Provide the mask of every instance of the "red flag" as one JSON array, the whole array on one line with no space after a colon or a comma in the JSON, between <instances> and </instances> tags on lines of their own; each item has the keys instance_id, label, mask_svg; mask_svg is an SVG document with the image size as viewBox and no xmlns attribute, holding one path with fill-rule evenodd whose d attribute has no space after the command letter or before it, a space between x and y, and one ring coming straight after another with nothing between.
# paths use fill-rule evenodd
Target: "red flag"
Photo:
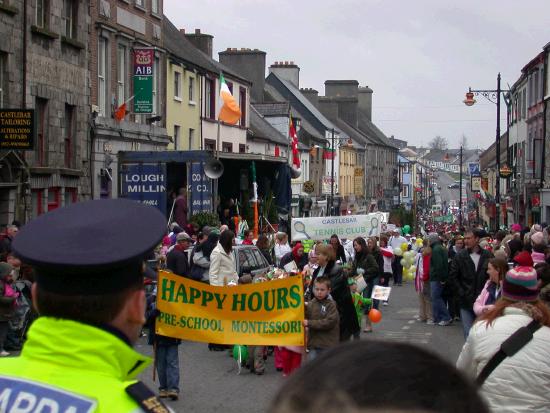
<instances>
[{"instance_id":1,"label":"red flag","mask_svg":"<svg viewBox=\"0 0 550 413\"><path fill-rule=\"evenodd\" d=\"M331 160L335 158L335 151L331 149L325 148L323 152L323 159L326 160Z\"/></svg>"},{"instance_id":2,"label":"red flag","mask_svg":"<svg viewBox=\"0 0 550 413\"><path fill-rule=\"evenodd\" d=\"M125 101L124 103L115 110L114 114L114 118L118 121L120 122L121 121L125 118L126 112L126 108L127 106Z\"/></svg>"},{"instance_id":3,"label":"red flag","mask_svg":"<svg viewBox=\"0 0 550 413\"><path fill-rule=\"evenodd\" d=\"M278 146L276 146L274 151L274 155L275 157L279 157L280 155L280 150Z\"/></svg>"},{"instance_id":4,"label":"red flag","mask_svg":"<svg viewBox=\"0 0 550 413\"><path fill-rule=\"evenodd\" d=\"M293 121L291 116L290 118L289 135L292 141L291 140L292 146L292 155L293 165L298 169L300 169L301 165L300 158L299 160L298 145L298 140L295 128L293 124Z\"/></svg>"}]
</instances>

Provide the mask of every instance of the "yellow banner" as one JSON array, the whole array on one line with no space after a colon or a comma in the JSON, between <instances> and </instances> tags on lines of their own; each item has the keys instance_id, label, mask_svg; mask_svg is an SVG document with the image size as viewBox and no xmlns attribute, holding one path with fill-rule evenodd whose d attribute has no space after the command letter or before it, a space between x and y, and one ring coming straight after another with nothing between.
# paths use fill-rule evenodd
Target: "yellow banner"
<instances>
[{"instance_id":1,"label":"yellow banner","mask_svg":"<svg viewBox=\"0 0 550 413\"><path fill-rule=\"evenodd\" d=\"M303 325L304 315L303 286L301 277L296 276L267 282L229 287L217 287L190 280L166 271L160 271L157 289L157 307L161 312L156 323L156 332L161 335L195 341L223 344L264 345L304 345L304 330Z\"/></svg>"}]
</instances>

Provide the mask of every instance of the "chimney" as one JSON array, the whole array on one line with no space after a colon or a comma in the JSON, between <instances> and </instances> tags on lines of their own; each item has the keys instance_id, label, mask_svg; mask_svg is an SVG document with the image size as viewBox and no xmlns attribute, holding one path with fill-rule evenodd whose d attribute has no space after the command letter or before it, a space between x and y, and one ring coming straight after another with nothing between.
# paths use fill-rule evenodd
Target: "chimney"
<instances>
[{"instance_id":1,"label":"chimney","mask_svg":"<svg viewBox=\"0 0 550 413\"><path fill-rule=\"evenodd\" d=\"M185 36L193 45L204 53L212 59L213 53L213 36L205 33L201 33L200 29L195 29L195 33L186 33L184 29L180 29L180 32L185 35Z\"/></svg>"},{"instance_id":2,"label":"chimney","mask_svg":"<svg viewBox=\"0 0 550 413\"><path fill-rule=\"evenodd\" d=\"M282 61L273 63L269 68L269 73L273 73L283 79L288 81L293 84L297 88L299 88L299 74L300 68L292 61Z\"/></svg>"},{"instance_id":3,"label":"chimney","mask_svg":"<svg viewBox=\"0 0 550 413\"><path fill-rule=\"evenodd\" d=\"M365 87L358 87L358 104L359 110L363 112L367 115L369 120L372 120L372 98L373 90L367 86Z\"/></svg>"},{"instance_id":4,"label":"chimney","mask_svg":"<svg viewBox=\"0 0 550 413\"><path fill-rule=\"evenodd\" d=\"M319 100L318 91L312 88L303 88L299 91L317 108L319 108Z\"/></svg>"},{"instance_id":5,"label":"chimney","mask_svg":"<svg viewBox=\"0 0 550 413\"><path fill-rule=\"evenodd\" d=\"M243 48L239 49L235 48L226 48L228 49L219 53L219 61L239 74L244 78L252 82L251 95L251 100L255 102L263 102L264 98L265 75L266 61L266 53L258 49Z\"/></svg>"},{"instance_id":6,"label":"chimney","mask_svg":"<svg viewBox=\"0 0 550 413\"><path fill-rule=\"evenodd\" d=\"M338 108L338 117L350 124L353 128L358 126L358 98L357 94L358 88L358 82L355 80L327 80L325 83L325 93L326 97L337 104Z\"/></svg>"},{"instance_id":7,"label":"chimney","mask_svg":"<svg viewBox=\"0 0 550 413\"><path fill-rule=\"evenodd\" d=\"M335 121L339 116L339 110L338 103L332 99L327 97L320 97L318 100L318 108L320 112L330 120Z\"/></svg>"}]
</instances>

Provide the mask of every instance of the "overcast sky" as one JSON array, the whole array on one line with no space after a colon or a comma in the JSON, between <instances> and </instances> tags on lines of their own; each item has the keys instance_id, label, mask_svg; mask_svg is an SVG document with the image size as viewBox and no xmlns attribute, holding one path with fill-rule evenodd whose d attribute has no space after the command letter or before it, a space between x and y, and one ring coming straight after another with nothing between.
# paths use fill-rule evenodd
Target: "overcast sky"
<instances>
[{"instance_id":1,"label":"overcast sky","mask_svg":"<svg viewBox=\"0 0 550 413\"><path fill-rule=\"evenodd\" d=\"M357 79L362 86L369 85L373 90L373 120L388 136L393 135L414 145L426 145L436 134L447 138L451 146L458 146L460 136L466 135L470 148L486 148L495 140L496 107L479 96L477 105L467 108L462 101L469 85L474 89L496 89L496 75L501 71L504 88L516 82L523 66L536 56L550 40L550 0L464 0L458 1L426 0L292 0L165 0L164 12L177 27L192 31L197 28L214 36L214 53L233 47L257 48L267 52L267 66L275 61L293 61L300 66L300 87L313 87L324 96L324 81L328 79ZM506 107L502 105L501 128L505 131Z\"/></svg>"}]
</instances>

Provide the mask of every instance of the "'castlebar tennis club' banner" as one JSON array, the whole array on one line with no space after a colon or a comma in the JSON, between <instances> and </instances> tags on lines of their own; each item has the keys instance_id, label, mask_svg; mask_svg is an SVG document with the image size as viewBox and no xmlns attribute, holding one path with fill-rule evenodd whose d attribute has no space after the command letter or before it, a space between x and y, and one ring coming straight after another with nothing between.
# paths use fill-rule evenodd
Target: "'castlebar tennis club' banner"
<instances>
[{"instance_id":1,"label":"'castlebar tennis club' banner","mask_svg":"<svg viewBox=\"0 0 550 413\"><path fill-rule=\"evenodd\" d=\"M157 290L157 307L161 312L156 323L156 333L166 336L188 340L222 344L265 345L304 345L304 307L302 278L297 276L260 283L223 287L217 287L190 280L166 271L160 271Z\"/></svg>"},{"instance_id":2,"label":"'castlebar tennis club' banner","mask_svg":"<svg viewBox=\"0 0 550 413\"><path fill-rule=\"evenodd\" d=\"M337 234L340 238L351 239L359 237L379 236L384 229L385 221L384 213L371 213L364 215L356 215L334 216L320 217L298 218L292 218L291 223L291 235L292 241L300 241L305 239L320 240L325 240L330 238L332 234Z\"/></svg>"}]
</instances>

